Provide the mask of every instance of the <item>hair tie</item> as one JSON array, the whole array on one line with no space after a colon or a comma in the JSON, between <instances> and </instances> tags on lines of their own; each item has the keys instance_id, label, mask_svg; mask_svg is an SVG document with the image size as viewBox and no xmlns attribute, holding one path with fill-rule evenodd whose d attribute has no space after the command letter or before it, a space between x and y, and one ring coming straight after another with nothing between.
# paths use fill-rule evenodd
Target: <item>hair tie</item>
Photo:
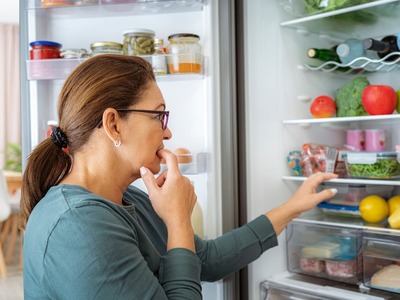
<instances>
[{"instance_id":1,"label":"hair tie","mask_svg":"<svg viewBox=\"0 0 400 300\"><path fill-rule=\"evenodd\" d=\"M60 149L65 148L67 148L68 144L68 140L67 137L63 131L58 127L54 126L52 129L51 138L55 145L57 145Z\"/></svg>"}]
</instances>

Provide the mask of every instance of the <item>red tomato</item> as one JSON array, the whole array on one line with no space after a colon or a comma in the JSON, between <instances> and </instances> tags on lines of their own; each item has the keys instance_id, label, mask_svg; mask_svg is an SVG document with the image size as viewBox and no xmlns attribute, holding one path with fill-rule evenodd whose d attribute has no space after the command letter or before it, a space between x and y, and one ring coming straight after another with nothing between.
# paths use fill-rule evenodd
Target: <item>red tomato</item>
<instances>
[{"instance_id":1,"label":"red tomato","mask_svg":"<svg viewBox=\"0 0 400 300\"><path fill-rule=\"evenodd\" d=\"M312 102L310 106L310 111L313 117L318 118L327 118L335 116L336 112L336 104L334 100L330 97L325 95L321 95L321 96L316 97Z\"/></svg>"}]
</instances>

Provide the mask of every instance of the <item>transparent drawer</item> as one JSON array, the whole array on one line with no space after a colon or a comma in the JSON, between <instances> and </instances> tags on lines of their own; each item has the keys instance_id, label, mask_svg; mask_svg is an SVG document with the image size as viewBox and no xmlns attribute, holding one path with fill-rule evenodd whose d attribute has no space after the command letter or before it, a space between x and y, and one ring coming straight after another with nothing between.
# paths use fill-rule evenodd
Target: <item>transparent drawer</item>
<instances>
[{"instance_id":1,"label":"transparent drawer","mask_svg":"<svg viewBox=\"0 0 400 300\"><path fill-rule=\"evenodd\" d=\"M373 288L392 292L400 294L400 231L392 235L379 233L379 234L371 232L365 232L363 238L363 258L364 280L364 285Z\"/></svg>"},{"instance_id":2,"label":"transparent drawer","mask_svg":"<svg viewBox=\"0 0 400 300\"><path fill-rule=\"evenodd\" d=\"M181 173L190 175L191 174L196 174L203 173L207 171L207 153L205 153L199 152L201 153L181 154L175 154L178 158L178 165ZM160 173L166 170L167 169L167 165L162 163Z\"/></svg>"},{"instance_id":3,"label":"transparent drawer","mask_svg":"<svg viewBox=\"0 0 400 300\"><path fill-rule=\"evenodd\" d=\"M359 229L353 229L334 226L310 224L294 221L288 225L286 233L288 268L289 272L304 274L353 284L357 284L361 282L362 268L362 264L360 252L361 244L361 237Z\"/></svg>"}]
</instances>

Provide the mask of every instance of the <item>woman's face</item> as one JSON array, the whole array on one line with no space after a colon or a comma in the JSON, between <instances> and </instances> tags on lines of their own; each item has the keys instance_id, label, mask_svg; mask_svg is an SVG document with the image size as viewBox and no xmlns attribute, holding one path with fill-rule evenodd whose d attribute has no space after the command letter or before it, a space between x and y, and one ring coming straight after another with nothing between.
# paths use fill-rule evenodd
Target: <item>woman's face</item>
<instances>
[{"instance_id":1,"label":"woman's face","mask_svg":"<svg viewBox=\"0 0 400 300\"><path fill-rule=\"evenodd\" d=\"M144 166L151 170L154 174L159 172L161 159L157 154L159 150L164 148L163 141L171 138L172 134L168 127L163 131L159 115L151 113L137 112L129 112L125 124L126 125L123 136L121 137L125 152L125 157L124 161L133 163L133 169L138 172L140 167ZM156 82L152 81L148 84L148 88L143 94L139 102L128 109L149 110L154 110L162 112L166 110L166 105L162 94Z\"/></svg>"}]
</instances>

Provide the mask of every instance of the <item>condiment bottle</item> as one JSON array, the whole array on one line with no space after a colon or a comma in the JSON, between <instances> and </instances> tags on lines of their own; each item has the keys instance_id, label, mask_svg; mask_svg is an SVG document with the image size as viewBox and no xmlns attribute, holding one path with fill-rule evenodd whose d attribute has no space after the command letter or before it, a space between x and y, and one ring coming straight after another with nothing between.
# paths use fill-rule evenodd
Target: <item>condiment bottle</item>
<instances>
[{"instance_id":1,"label":"condiment bottle","mask_svg":"<svg viewBox=\"0 0 400 300\"><path fill-rule=\"evenodd\" d=\"M164 47L164 43L163 39L154 39L154 53L152 57L152 61L153 71L155 75L163 75L167 74L167 70L166 53Z\"/></svg>"},{"instance_id":2,"label":"condiment bottle","mask_svg":"<svg viewBox=\"0 0 400 300\"><path fill-rule=\"evenodd\" d=\"M170 74L179 73L201 73L202 55L202 48L199 42L200 39L198 35L187 33L172 34L168 38L170 44L167 47L167 54L172 54L168 56L168 66Z\"/></svg>"}]
</instances>

